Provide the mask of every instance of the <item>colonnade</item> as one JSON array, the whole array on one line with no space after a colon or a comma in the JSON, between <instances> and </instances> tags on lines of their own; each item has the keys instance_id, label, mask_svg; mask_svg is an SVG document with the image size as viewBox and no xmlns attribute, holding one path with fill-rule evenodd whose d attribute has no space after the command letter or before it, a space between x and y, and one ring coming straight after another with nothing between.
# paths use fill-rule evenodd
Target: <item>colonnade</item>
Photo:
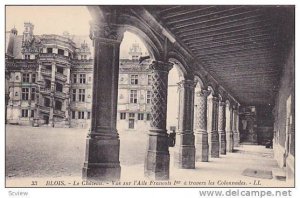
<instances>
[{"instance_id":1,"label":"colonnade","mask_svg":"<svg viewBox=\"0 0 300 198\"><path fill-rule=\"evenodd\" d=\"M110 12L97 23L91 23L91 29L90 36L93 41L95 50L94 57L93 97L92 110L91 128L86 141L86 152L83 170L83 178L94 180L116 180L120 179L121 169L119 158L120 146L119 136L116 128L117 116L117 105L120 45L123 36L124 30L123 26L117 24L116 12ZM195 93L195 77L191 71L179 84L179 101L178 130L176 136L176 143L174 155L174 163L177 168L186 169L194 169L196 161L209 162L209 158L216 158L229 152L233 152L233 147L238 145L239 140L238 121L238 105L228 100L221 100L217 90L211 91L206 87L202 87L200 92ZM144 167L144 173L146 177L157 180L165 180L169 179L170 156L168 142L168 134L166 129L167 109L168 74L174 64L168 62L166 58L157 59L149 66L152 72L151 118L150 122L151 128L148 132L148 142ZM198 98L196 108L194 109L194 99L195 94ZM194 110L197 112L194 121Z\"/></svg>"}]
</instances>

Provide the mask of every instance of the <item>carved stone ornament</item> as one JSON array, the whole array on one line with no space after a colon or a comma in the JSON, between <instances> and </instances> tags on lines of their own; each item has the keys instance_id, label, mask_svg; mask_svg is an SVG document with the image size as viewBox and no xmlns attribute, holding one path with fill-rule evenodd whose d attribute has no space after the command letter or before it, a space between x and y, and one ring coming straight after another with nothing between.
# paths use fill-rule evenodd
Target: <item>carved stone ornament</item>
<instances>
[{"instance_id":1,"label":"carved stone ornament","mask_svg":"<svg viewBox=\"0 0 300 198\"><path fill-rule=\"evenodd\" d=\"M115 24L99 23L90 23L90 37L92 40L97 39L108 39L114 41L121 42L123 37L124 31L121 27Z\"/></svg>"}]
</instances>

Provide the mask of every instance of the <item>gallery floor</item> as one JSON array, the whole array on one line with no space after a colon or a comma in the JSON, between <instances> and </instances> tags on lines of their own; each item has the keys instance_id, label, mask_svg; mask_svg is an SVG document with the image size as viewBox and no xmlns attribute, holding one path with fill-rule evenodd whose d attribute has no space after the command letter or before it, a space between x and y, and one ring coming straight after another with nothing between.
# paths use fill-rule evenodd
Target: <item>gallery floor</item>
<instances>
[{"instance_id":1,"label":"gallery floor","mask_svg":"<svg viewBox=\"0 0 300 198\"><path fill-rule=\"evenodd\" d=\"M147 134L143 132L119 132L121 145L120 154L120 161L122 169L121 174L121 183L103 183L95 185L90 185L90 187L108 186L125 187L144 187L144 185L155 187L264 187L282 187L291 185L283 181L268 177L271 170L278 167L276 162L273 158L273 150L262 146L244 145L239 146L234 153L228 153L217 158L212 158L207 162L196 162L196 169L178 169L173 166L173 154L174 148L170 148L170 180L157 182L151 181L144 178L144 161L146 149L147 138ZM51 187L86 187L87 183L82 183L81 174L84 160L85 146L85 140L88 129L75 129L71 128L67 129L49 128L34 128L26 126L20 126L6 125L6 187L35 187L33 185ZM250 171L250 176L246 174L247 170ZM253 173L251 177L251 170Z\"/></svg>"}]
</instances>

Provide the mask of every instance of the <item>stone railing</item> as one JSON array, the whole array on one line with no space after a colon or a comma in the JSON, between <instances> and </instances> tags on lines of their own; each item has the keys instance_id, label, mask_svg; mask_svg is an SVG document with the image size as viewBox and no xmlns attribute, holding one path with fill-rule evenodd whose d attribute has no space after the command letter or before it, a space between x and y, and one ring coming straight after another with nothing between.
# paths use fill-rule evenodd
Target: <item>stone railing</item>
<instances>
[{"instance_id":1,"label":"stone railing","mask_svg":"<svg viewBox=\"0 0 300 198\"><path fill-rule=\"evenodd\" d=\"M49 88L40 87L40 93L45 94L50 94L51 93L51 89Z\"/></svg>"},{"instance_id":2,"label":"stone railing","mask_svg":"<svg viewBox=\"0 0 300 198\"><path fill-rule=\"evenodd\" d=\"M41 69L42 76L43 75L51 77L51 75L52 71L47 69Z\"/></svg>"},{"instance_id":3,"label":"stone railing","mask_svg":"<svg viewBox=\"0 0 300 198\"><path fill-rule=\"evenodd\" d=\"M50 107L42 106L41 106L38 108L42 111L49 113L50 111Z\"/></svg>"},{"instance_id":4,"label":"stone railing","mask_svg":"<svg viewBox=\"0 0 300 198\"><path fill-rule=\"evenodd\" d=\"M54 114L58 116L63 117L65 116L65 112L60 110L54 110Z\"/></svg>"},{"instance_id":5,"label":"stone railing","mask_svg":"<svg viewBox=\"0 0 300 198\"><path fill-rule=\"evenodd\" d=\"M54 96L60 98L64 99L66 97L66 93L60 92L61 91L56 91L54 94Z\"/></svg>"},{"instance_id":6,"label":"stone railing","mask_svg":"<svg viewBox=\"0 0 300 198\"><path fill-rule=\"evenodd\" d=\"M58 72L55 73L55 78L62 81L66 81L67 79L67 77L65 75Z\"/></svg>"}]
</instances>

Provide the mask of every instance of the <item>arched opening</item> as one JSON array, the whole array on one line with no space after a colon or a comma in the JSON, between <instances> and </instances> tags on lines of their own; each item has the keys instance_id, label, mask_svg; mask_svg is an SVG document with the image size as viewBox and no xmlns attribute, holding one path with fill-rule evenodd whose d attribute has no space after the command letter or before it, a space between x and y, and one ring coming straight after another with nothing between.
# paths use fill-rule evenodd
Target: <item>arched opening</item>
<instances>
[{"instance_id":1,"label":"arched opening","mask_svg":"<svg viewBox=\"0 0 300 198\"><path fill-rule=\"evenodd\" d=\"M151 92L152 78L149 66L153 62L153 57L146 46L144 40L134 32L125 30L123 39L120 46L119 73L118 99L117 112L117 128L120 138L120 166L129 168L135 166L144 164L146 146L148 139L148 132L150 128ZM131 171L122 171L122 175L127 174ZM125 177L130 177L130 175L125 175Z\"/></svg>"},{"instance_id":2,"label":"arched opening","mask_svg":"<svg viewBox=\"0 0 300 198\"><path fill-rule=\"evenodd\" d=\"M179 68L178 63L174 62L173 68L170 71L168 77L168 100L167 107L167 130L169 130L171 132L178 129L178 109L179 101L178 84L180 81L184 79L183 75L180 69Z\"/></svg>"}]
</instances>

